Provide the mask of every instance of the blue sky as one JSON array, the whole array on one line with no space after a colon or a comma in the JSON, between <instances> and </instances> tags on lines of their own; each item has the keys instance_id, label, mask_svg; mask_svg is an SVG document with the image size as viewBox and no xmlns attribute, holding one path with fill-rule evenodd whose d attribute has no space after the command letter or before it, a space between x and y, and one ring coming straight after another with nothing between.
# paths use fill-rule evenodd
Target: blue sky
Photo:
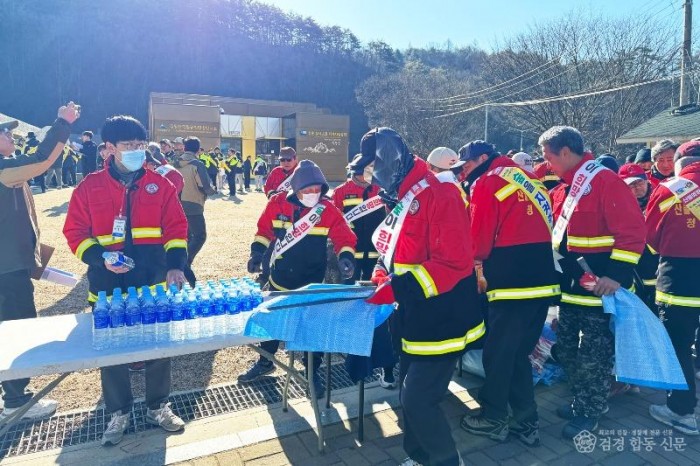
<instances>
[{"instance_id":1,"label":"blue sky","mask_svg":"<svg viewBox=\"0 0 700 466\"><path fill-rule=\"evenodd\" d=\"M429 45L444 45L448 39L456 46L475 45L488 49L492 48L497 39L525 31L536 23L552 20L579 7L613 17L626 16L643 12L665 22L678 24L679 32L682 28L682 0L356 0L259 0L277 6L284 10L314 18L320 25L337 25L352 30L363 43L376 39L382 39L394 47L403 49L409 46L422 47ZM696 16L700 14L696 7Z\"/></svg>"}]
</instances>

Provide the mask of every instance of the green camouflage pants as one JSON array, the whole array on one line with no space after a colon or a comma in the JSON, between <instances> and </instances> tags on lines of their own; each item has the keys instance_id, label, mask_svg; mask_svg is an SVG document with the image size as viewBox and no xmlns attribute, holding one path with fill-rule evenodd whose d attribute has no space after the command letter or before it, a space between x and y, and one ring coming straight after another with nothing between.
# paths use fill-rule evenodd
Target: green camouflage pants
<instances>
[{"instance_id":1,"label":"green camouflage pants","mask_svg":"<svg viewBox=\"0 0 700 466\"><path fill-rule=\"evenodd\" d=\"M573 407L575 415L598 419L607 405L607 400L611 384L611 376L614 358L614 337L610 329L610 316L598 308L571 306L560 306L557 332L557 356L565 371L574 397Z\"/></svg>"}]
</instances>

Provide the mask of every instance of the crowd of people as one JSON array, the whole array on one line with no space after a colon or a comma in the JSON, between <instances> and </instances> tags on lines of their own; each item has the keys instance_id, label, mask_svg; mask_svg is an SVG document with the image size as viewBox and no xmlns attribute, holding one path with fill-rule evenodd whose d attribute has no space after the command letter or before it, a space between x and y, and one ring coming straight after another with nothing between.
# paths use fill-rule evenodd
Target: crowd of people
<instances>
[{"instance_id":1,"label":"crowd of people","mask_svg":"<svg viewBox=\"0 0 700 466\"><path fill-rule=\"evenodd\" d=\"M89 303L94 303L99 290L197 282L192 263L206 240L205 201L227 182L230 196L250 189L251 173L268 198L251 245L247 268L270 290L291 290L325 280L330 242L344 283L369 280L377 286L370 303L396 305L390 320L376 329L371 357L347 357L346 366L355 381L382 367L381 386L390 390L400 386L406 464L462 465L446 419L439 406L460 356L472 348L483 347L484 385L479 392L480 412L463 417L461 427L470 433L503 442L510 434L529 446L539 446L539 421L529 358L552 306L558 305L557 344L553 356L566 371L572 397L556 414L567 420L561 433L566 440L595 429L608 410L610 394L635 387L614 383L615 342L601 298L623 288L634 290L665 325L689 389L669 391L667 403L649 407L651 417L687 435L700 435L694 413L697 400L692 350L700 316L700 289L693 282L700 268L700 140L678 144L667 139L628 158L622 167L611 153L594 158L578 129L566 126L551 127L538 138L542 160L523 152L500 153L487 141L473 140L457 150L438 146L424 159L415 156L397 132L385 127L369 130L360 141L361 150L348 166L349 180L332 190L316 163L298 159L292 146L280 149L279 166L270 171L262 157L242 159L237 152L204 151L196 136L148 143L145 127L132 117L114 116L104 123L94 169L73 191L63 231L72 252L88 265ZM63 154L71 125L80 115L72 102L59 109L58 118L41 143L32 143L27 155L14 156L13 121L0 126L0 194L17 208L3 210L0 228L7 251L0 260L0 320L36 317L30 273L38 264L39 231L27 182L52 167ZM118 444L128 427L133 401L127 365L101 369L103 395L110 418L102 443ZM185 426L167 402L170 389L170 360L145 362L147 421L172 432ZM31 398L26 380L3 382L4 417ZM273 371L273 364L263 356L237 380L248 384ZM140 265L135 268L110 265L101 254L120 250ZM28 417L44 417L56 411L56 403L45 399L27 413ZM274 355L280 342L267 341L260 346ZM92 134L85 132L82 149L91 144ZM582 258L591 272L584 276ZM320 354L310 363L319 365Z\"/></svg>"}]
</instances>

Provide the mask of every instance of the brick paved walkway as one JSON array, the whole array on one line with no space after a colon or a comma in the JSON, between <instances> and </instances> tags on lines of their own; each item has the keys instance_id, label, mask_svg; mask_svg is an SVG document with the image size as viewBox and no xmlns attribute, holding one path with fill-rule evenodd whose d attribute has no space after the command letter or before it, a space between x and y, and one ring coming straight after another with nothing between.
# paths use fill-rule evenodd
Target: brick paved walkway
<instances>
[{"instance_id":1,"label":"brick paved walkway","mask_svg":"<svg viewBox=\"0 0 700 466\"><path fill-rule=\"evenodd\" d=\"M537 387L536 392L540 416L542 444L539 448L527 448L512 437L500 444L493 441L468 434L459 428L460 417L478 406L466 391L457 396L450 394L443 403L443 408L448 416L457 445L466 464L482 466L497 465L583 465L596 464L620 466L645 465L700 465L700 437L685 436L650 418L648 414L648 404L663 402L665 393L644 389L641 394L624 394L611 400L609 413L603 418L595 435L595 444L591 453L580 453L572 442L561 440L560 431L565 422L556 416L555 408L567 402L568 392L565 383L551 387ZM322 465L394 465L405 458L400 427L401 411L389 409L365 418L365 442L359 447L355 440L356 420L327 426L324 430L326 437L326 453L321 456L316 449L316 437L312 430L179 464L191 466L226 466L247 465L274 466L290 464L307 466Z\"/></svg>"}]
</instances>

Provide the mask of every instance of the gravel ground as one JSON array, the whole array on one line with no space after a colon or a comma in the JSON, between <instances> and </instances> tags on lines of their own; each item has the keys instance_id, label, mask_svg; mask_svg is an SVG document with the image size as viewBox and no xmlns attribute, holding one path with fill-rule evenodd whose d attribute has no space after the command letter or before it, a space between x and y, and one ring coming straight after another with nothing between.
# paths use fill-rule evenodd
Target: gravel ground
<instances>
[{"instance_id":1,"label":"gravel ground","mask_svg":"<svg viewBox=\"0 0 700 466\"><path fill-rule=\"evenodd\" d=\"M208 232L207 242L192 266L198 278L204 280L247 275L246 266L250 243L254 237L257 220L266 202L265 194L253 192L248 194L230 198L226 195L218 195L206 203L205 214ZM84 278L72 289L42 281L35 282L35 300L40 316L47 316L83 312L87 311L87 283L85 275L87 267L72 254L67 246L62 230L72 189L68 188L34 195L42 242L57 248L49 264L54 267L79 274ZM229 348L215 352L201 353L174 358L172 376L172 391L190 390L232 381L257 358L257 354L246 348ZM70 375L49 395L60 402L60 411L91 407L102 403L101 397L100 378L97 370L90 370ZM144 379L142 374L131 374L134 396L143 396ZM45 376L33 379L30 388L37 389L49 382L54 376Z\"/></svg>"}]
</instances>

